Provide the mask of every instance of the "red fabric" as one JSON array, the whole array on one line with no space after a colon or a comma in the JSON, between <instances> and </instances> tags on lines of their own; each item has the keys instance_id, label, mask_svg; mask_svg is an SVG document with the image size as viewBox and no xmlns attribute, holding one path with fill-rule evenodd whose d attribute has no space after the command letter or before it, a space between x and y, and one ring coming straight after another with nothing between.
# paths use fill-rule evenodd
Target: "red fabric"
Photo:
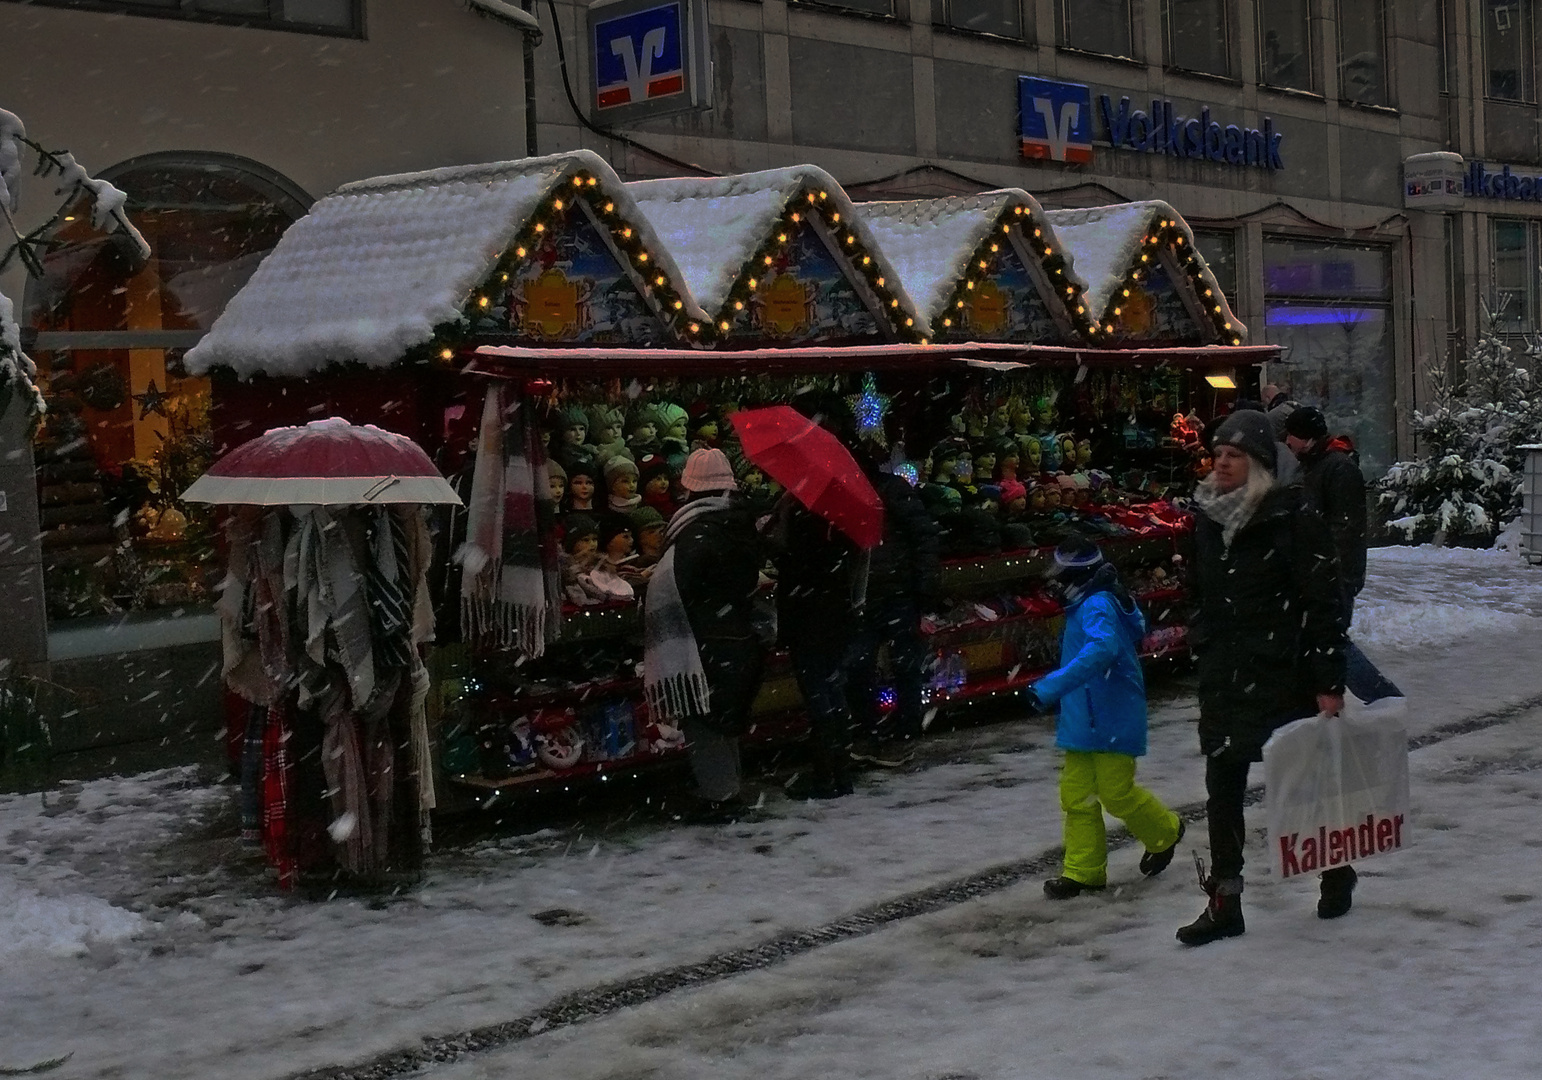
<instances>
[{"instance_id":1,"label":"red fabric","mask_svg":"<svg viewBox=\"0 0 1542 1080\"><path fill-rule=\"evenodd\" d=\"M1347 435L1338 435L1330 439L1326 446L1326 450L1335 450L1349 454L1353 454L1356 448L1351 437Z\"/></svg>"},{"instance_id":2,"label":"red fabric","mask_svg":"<svg viewBox=\"0 0 1542 1080\"><path fill-rule=\"evenodd\" d=\"M794 495L808 510L834 525L865 550L880 544L883 533L883 508L880 498L846 448L830 433L789 407L781 405L733 413L730 419L739 435L745 456Z\"/></svg>"},{"instance_id":3,"label":"red fabric","mask_svg":"<svg viewBox=\"0 0 1542 1080\"><path fill-rule=\"evenodd\" d=\"M283 706L273 706L269 711L264 737L261 828L263 842L270 864L277 869L279 887L287 891L296 885L297 867L289 837L289 791L292 779L292 766L288 749L289 731Z\"/></svg>"},{"instance_id":4,"label":"red fabric","mask_svg":"<svg viewBox=\"0 0 1542 1080\"><path fill-rule=\"evenodd\" d=\"M275 428L229 452L209 468L211 476L274 478L296 477L403 476L438 476L438 471L425 452L410 439L370 425L354 425L335 417L300 426Z\"/></svg>"}]
</instances>

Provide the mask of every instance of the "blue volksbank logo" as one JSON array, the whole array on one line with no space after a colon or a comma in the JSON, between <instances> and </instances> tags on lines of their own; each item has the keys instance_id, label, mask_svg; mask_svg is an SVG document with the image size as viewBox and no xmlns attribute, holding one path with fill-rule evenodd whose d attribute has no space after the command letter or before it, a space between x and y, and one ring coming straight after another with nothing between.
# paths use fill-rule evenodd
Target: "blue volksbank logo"
<instances>
[{"instance_id":1,"label":"blue volksbank logo","mask_svg":"<svg viewBox=\"0 0 1542 1080\"><path fill-rule=\"evenodd\" d=\"M1203 106L1197 116L1180 116L1170 101L1152 99L1150 111L1132 109L1129 97L1120 98L1117 108L1108 94L1098 96L1104 137L1113 148L1274 171L1285 168L1281 154L1282 133L1274 130L1272 118L1264 117L1262 130L1222 124L1212 119L1210 106ZM1088 86L1029 76L1019 76L1020 136L1024 158L1085 163L1092 161L1091 96Z\"/></svg>"}]
</instances>

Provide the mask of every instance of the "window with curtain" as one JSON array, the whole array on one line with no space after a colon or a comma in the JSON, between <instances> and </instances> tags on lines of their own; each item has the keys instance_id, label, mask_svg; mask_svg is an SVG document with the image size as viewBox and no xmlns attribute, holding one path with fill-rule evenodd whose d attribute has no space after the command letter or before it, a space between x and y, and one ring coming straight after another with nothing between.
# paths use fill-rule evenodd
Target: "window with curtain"
<instances>
[{"instance_id":1,"label":"window with curtain","mask_svg":"<svg viewBox=\"0 0 1542 1080\"><path fill-rule=\"evenodd\" d=\"M1114 56L1133 57L1133 53L1130 7L1129 0L1060 0L1061 26L1061 44L1068 47Z\"/></svg>"},{"instance_id":2,"label":"window with curtain","mask_svg":"<svg viewBox=\"0 0 1542 1080\"><path fill-rule=\"evenodd\" d=\"M321 33L338 33L356 36L363 32L363 0L3 0L52 7L77 8L131 15L143 15Z\"/></svg>"},{"instance_id":3,"label":"window with curtain","mask_svg":"<svg viewBox=\"0 0 1542 1080\"><path fill-rule=\"evenodd\" d=\"M1480 0L1483 7L1484 24L1483 43L1487 75L1486 91L1488 96L1499 99L1528 102L1535 101L1534 54L1534 0Z\"/></svg>"},{"instance_id":4,"label":"window with curtain","mask_svg":"<svg viewBox=\"0 0 1542 1080\"><path fill-rule=\"evenodd\" d=\"M1315 240L1266 237L1264 246L1265 340L1286 347L1280 374L1293 398L1323 409L1332 435L1347 434L1355 441L1367 476L1380 476L1392 462L1395 415L1393 364L1391 249L1387 247L1325 243Z\"/></svg>"},{"instance_id":5,"label":"window with curtain","mask_svg":"<svg viewBox=\"0 0 1542 1080\"><path fill-rule=\"evenodd\" d=\"M1310 0L1258 0L1255 11L1259 42L1259 81L1268 86L1309 91L1313 90L1309 21L1310 17Z\"/></svg>"},{"instance_id":6,"label":"window with curtain","mask_svg":"<svg viewBox=\"0 0 1542 1080\"><path fill-rule=\"evenodd\" d=\"M1362 104L1383 106L1389 104L1386 85L1386 48L1382 0L1340 0L1338 8L1339 60L1339 93L1342 100Z\"/></svg>"},{"instance_id":7,"label":"window with curtain","mask_svg":"<svg viewBox=\"0 0 1542 1080\"><path fill-rule=\"evenodd\" d=\"M1166 0L1163 9L1168 65L1180 69L1223 76L1230 76L1230 31L1228 15L1229 0Z\"/></svg>"},{"instance_id":8,"label":"window with curtain","mask_svg":"<svg viewBox=\"0 0 1542 1080\"><path fill-rule=\"evenodd\" d=\"M1025 20L1021 0L933 0L933 21L936 25L969 32L987 34L1023 40Z\"/></svg>"},{"instance_id":9,"label":"window with curtain","mask_svg":"<svg viewBox=\"0 0 1542 1080\"><path fill-rule=\"evenodd\" d=\"M1536 259L1535 226L1526 220L1491 218L1490 223L1494 278L1494 299L1496 324L1505 333L1524 333L1536 330Z\"/></svg>"}]
</instances>

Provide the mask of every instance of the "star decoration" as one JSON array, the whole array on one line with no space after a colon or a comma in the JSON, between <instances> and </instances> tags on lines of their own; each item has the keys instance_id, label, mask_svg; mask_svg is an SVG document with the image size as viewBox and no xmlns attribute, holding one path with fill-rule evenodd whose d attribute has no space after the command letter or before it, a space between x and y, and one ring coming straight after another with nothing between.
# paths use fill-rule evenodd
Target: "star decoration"
<instances>
[{"instance_id":1,"label":"star decoration","mask_svg":"<svg viewBox=\"0 0 1542 1080\"><path fill-rule=\"evenodd\" d=\"M132 395L132 399L140 405L139 420L144 421L153 413L163 417L169 418L165 403L173 396L158 389L152 378L143 394Z\"/></svg>"},{"instance_id":2,"label":"star decoration","mask_svg":"<svg viewBox=\"0 0 1542 1080\"><path fill-rule=\"evenodd\" d=\"M881 446L887 446L883 425L884 419L890 409L891 401L889 397L878 392L873 374L867 372L864 376L860 392L847 398L859 437L872 440Z\"/></svg>"}]
</instances>

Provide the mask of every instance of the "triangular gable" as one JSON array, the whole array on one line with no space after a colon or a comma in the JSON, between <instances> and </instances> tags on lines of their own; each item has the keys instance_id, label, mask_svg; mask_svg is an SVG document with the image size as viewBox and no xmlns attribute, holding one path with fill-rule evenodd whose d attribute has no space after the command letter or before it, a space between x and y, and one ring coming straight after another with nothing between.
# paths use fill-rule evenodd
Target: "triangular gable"
<instances>
[{"instance_id":1,"label":"triangular gable","mask_svg":"<svg viewBox=\"0 0 1542 1080\"><path fill-rule=\"evenodd\" d=\"M710 318L699 334L703 342L730 346L858 343L924 339L926 325L868 229L832 177L811 165L717 178L640 181L627 185L638 205L674 256L690 289Z\"/></svg>"},{"instance_id":2,"label":"triangular gable","mask_svg":"<svg viewBox=\"0 0 1542 1080\"><path fill-rule=\"evenodd\" d=\"M339 362L386 368L411 355L445 350L469 328L469 313L494 305L489 289L501 283L504 259L557 212L554 202L579 192L585 201L611 207L600 223L631 231L619 248L632 269L651 271L655 284L634 272L634 287L654 292L653 307L677 323L702 317L671 258L633 206L624 186L605 160L588 150L545 157L379 177L346 185L319 201L285 233L186 361L196 374L224 365L240 374L302 375Z\"/></svg>"},{"instance_id":3,"label":"triangular gable","mask_svg":"<svg viewBox=\"0 0 1542 1080\"><path fill-rule=\"evenodd\" d=\"M979 195L860 204L859 211L925 316L930 335L937 341L981 340L1044 343L1082 339L1091 329L1088 312L1081 296L1084 284L1037 202L1020 189L1004 189Z\"/></svg>"},{"instance_id":4,"label":"triangular gable","mask_svg":"<svg viewBox=\"0 0 1542 1080\"><path fill-rule=\"evenodd\" d=\"M1198 251L1190 227L1167 202L1152 200L1112 206L1050 212L1046 215L1088 283L1085 304L1095 323L1089 339L1098 344L1244 344L1248 329L1236 318L1214 277Z\"/></svg>"}]
</instances>

